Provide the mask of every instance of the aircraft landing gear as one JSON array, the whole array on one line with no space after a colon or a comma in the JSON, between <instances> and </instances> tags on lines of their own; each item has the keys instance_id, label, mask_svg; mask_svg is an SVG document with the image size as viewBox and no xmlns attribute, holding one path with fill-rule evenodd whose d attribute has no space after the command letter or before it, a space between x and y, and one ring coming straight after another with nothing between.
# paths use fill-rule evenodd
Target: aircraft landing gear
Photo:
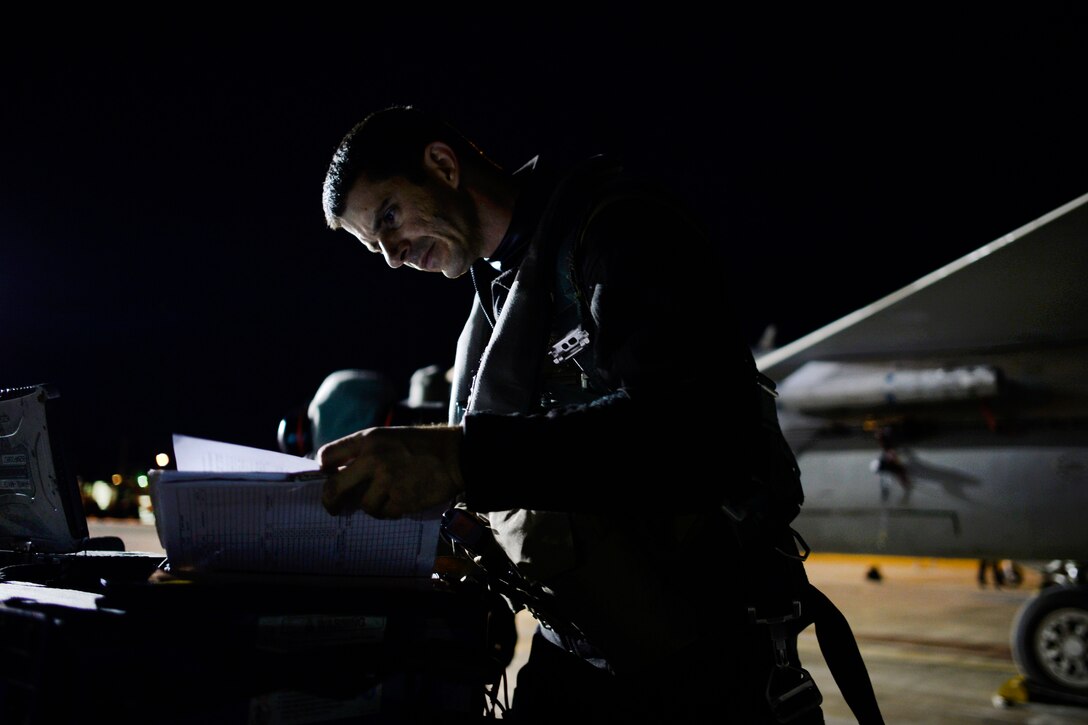
<instances>
[{"instance_id":1,"label":"aircraft landing gear","mask_svg":"<svg viewBox=\"0 0 1088 725\"><path fill-rule=\"evenodd\" d=\"M1023 676L1007 683L1005 695L1011 704L1022 697L1031 700L1088 706L1088 586L1081 581L1075 584L1054 584L1047 586L1022 606L1013 623L1012 644L1013 659ZM1003 695L1000 690L994 701Z\"/></svg>"}]
</instances>

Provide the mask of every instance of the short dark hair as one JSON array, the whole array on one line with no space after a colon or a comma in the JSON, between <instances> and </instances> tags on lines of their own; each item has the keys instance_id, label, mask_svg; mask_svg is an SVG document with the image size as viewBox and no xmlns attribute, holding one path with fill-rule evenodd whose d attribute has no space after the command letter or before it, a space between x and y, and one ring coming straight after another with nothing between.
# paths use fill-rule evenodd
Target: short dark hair
<instances>
[{"instance_id":1,"label":"short dark hair","mask_svg":"<svg viewBox=\"0 0 1088 725\"><path fill-rule=\"evenodd\" d=\"M386 107L371 113L351 129L339 143L328 169L323 185L323 206L327 225L334 230L340 227L339 219L345 211L347 195L361 175L365 174L371 181L381 181L395 177L402 177L420 185L424 179L422 158L425 147L436 140L449 145L463 163L473 163L474 158L495 166L476 145L443 118L410 105Z\"/></svg>"}]
</instances>

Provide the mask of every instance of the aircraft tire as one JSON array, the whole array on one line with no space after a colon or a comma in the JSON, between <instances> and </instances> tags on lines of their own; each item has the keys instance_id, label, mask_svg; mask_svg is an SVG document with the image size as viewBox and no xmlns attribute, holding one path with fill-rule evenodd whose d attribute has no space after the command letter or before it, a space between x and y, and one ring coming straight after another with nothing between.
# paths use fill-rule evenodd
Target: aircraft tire
<instances>
[{"instance_id":1,"label":"aircraft tire","mask_svg":"<svg viewBox=\"0 0 1088 725\"><path fill-rule=\"evenodd\" d=\"M1088 693L1088 586L1048 586L1022 605L1013 621L1012 650L1015 663L1025 677L1037 683L1059 690L1083 695Z\"/></svg>"}]
</instances>

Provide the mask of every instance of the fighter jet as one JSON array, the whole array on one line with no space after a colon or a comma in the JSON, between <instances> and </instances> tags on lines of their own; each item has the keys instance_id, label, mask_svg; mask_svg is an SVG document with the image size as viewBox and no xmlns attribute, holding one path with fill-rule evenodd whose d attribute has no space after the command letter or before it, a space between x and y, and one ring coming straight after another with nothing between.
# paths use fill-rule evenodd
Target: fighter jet
<instances>
[{"instance_id":1,"label":"fighter jet","mask_svg":"<svg viewBox=\"0 0 1088 725\"><path fill-rule=\"evenodd\" d=\"M782 347L756 355L758 368L777 383L780 421L801 469L807 499L794 526L815 551L1012 560L1045 571L1044 586L1023 606L1011 626L1014 661L1025 679L1041 688L1081 698L1088 696L1088 357L1088 193L859 310Z\"/></svg>"}]
</instances>

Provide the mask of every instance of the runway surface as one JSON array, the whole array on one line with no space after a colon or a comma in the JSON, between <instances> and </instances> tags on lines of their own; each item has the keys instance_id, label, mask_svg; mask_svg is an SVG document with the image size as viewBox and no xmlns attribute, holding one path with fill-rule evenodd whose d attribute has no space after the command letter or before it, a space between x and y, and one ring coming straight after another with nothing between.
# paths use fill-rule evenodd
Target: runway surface
<instances>
[{"instance_id":1,"label":"runway surface","mask_svg":"<svg viewBox=\"0 0 1088 725\"><path fill-rule=\"evenodd\" d=\"M1012 658L1010 639L1012 622L1019 607L1034 594L1040 581L1038 573L1027 568L1022 584L1016 588L979 587L976 561L813 555L808 568L810 580L836 602L849 621L865 659L887 723L941 725L976 723L1021 723L1033 725L1063 725L1088 722L1088 708L1032 703L1003 708L994 705L994 695L1018 673ZM855 722L832 680L810 629L803 633L799 646L802 659L824 694L826 719L829 725ZM876 566L882 577L878 582L866 577L871 566Z\"/></svg>"},{"instance_id":2,"label":"runway surface","mask_svg":"<svg viewBox=\"0 0 1088 725\"><path fill-rule=\"evenodd\" d=\"M1037 702L997 707L993 696L1018 674L1011 655L1010 638L1012 622L1019 607L1032 596L1039 582L1038 573L1026 568L1023 582L1016 588L979 587L976 562L967 560L921 559L813 554L808 565L809 578L837 604L848 619L857 638L888 725L961 725L1015 723L1027 725L1063 725L1088 724L1088 708ZM810 629L802 634L799 645L802 660L824 694L824 708L827 725L847 725L856 722L838 692ZM129 551L163 552L153 526L134 522L91 519L91 536L120 536ZM528 652L519 644L509 670L510 688L516 684L516 673ZM535 623L525 614L517 616L521 641L527 643ZM870 579L867 574L874 565L880 573L880 580Z\"/></svg>"}]
</instances>

